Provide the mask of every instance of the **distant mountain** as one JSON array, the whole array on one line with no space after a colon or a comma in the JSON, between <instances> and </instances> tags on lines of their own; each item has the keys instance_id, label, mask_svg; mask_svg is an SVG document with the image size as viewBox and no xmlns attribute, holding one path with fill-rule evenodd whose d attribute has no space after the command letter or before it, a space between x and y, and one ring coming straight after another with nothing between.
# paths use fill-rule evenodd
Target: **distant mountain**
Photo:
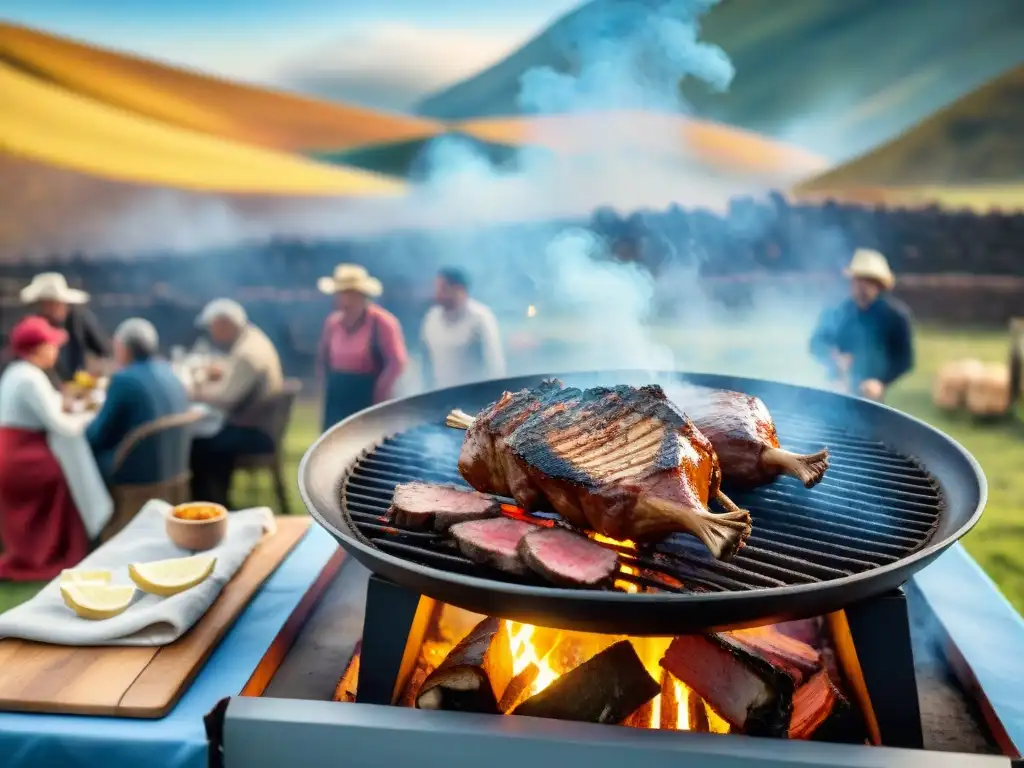
<instances>
[{"instance_id":1,"label":"distant mountain","mask_svg":"<svg viewBox=\"0 0 1024 768\"><path fill-rule=\"evenodd\" d=\"M861 154L1024 60L1024 3L1019 0L985 0L973 3L927 0L724 0L704 17L701 38L723 47L737 69L729 92L718 95L685 83L682 90L696 115L792 142L839 161ZM607 0L592 0L559 20L494 66L421 101L416 109L420 115L448 120L515 115L522 74L544 66L571 73L573 66L559 42L578 15Z\"/></svg>"},{"instance_id":2,"label":"distant mountain","mask_svg":"<svg viewBox=\"0 0 1024 768\"><path fill-rule=\"evenodd\" d=\"M1024 65L1001 76L929 117L897 138L866 154L800 185L798 191L811 192L871 187L994 185L1020 185L1024 178Z\"/></svg>"}]
</instances>

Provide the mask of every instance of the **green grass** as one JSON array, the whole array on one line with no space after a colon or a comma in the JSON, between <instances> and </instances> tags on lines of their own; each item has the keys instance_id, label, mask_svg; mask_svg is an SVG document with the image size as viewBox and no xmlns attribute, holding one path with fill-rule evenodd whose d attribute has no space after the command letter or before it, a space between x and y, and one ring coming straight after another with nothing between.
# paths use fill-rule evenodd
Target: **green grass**
<instances>
[{"instance_id":1,"label":"green grass","mask_svg":"<svg viewBox=\"0 0 1024 768\"><path fill-rule=\"evenodd\" d=\"M959 441L980 461L989 481L989 500L986 512L978 526L963 540L966 547L995 581L1018 610L1024 609L1024 430L1020 422L990 423L978 422L967 416L947 416L931 406L931 381L940 366L948 360L964 357L995 361L1007 359L1008 343L1005 332L919 328L917 334L917 365L914 372L893 389L887 402L932 424ZM731 345L717 347L702 336L699 342L690 342L677 332L667 329L659 339L675 351L681 368L737 372L750 367L750 357L762 342L756 333L730 335ZM304 512L294 479L301 456L318 434L319 408L315 403L299 404L287 437L290 506L294 513ZM253 478L239 477L235 487L235 505L275 504L268 477ZM36 584L0 584L0 611L25 600L39 588ZM790 351L803 348L803 341L794 333ZM706 354L693 355L696 343ZM705 352L713 346L716 350L713 358ZM571 332L562 332L563 340L571 338ZM788 337L780 334L771 336L775 340ZM703 364L689 364L699 358Z\"/></svg>"}]
</instances>

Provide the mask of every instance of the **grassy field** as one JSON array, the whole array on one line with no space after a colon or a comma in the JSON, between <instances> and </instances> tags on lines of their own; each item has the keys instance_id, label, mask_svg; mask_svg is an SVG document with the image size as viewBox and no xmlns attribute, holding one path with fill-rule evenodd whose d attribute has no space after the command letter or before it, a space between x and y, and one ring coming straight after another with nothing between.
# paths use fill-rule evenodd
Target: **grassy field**
<instances>
[{"instance_id":1,"label":"grassy field","mask_svg":"<svg viewBox=\"0 0 1024 768\"><path fill-rule=\"evenodd\" d=\"M1006 359L1007 341L1004 333L987 331L956 331L920 328L917 335L917 368L890 394L889 403L931 423L959 441L979 460L989 479L989 500L987 510L979 525L964 540L965 546L993 578L1018 610L1024 611L1024 471L1024 426L1016 421L1005 423L978 423L967 416L946 416L932 408L930 394L932 377L944 361L962 357L973 357L993 361ZM287 438L288 474L294 479L299 459L318 433L318 407L312 403L304 403L297 410ZM235 505L275 504L267 477L243 477L235 481ZM39 586L32 584L0 584L0 610L30 597ZM293 480L289 489L292 512L304 511Z\"/></svg>"}]
</instances>

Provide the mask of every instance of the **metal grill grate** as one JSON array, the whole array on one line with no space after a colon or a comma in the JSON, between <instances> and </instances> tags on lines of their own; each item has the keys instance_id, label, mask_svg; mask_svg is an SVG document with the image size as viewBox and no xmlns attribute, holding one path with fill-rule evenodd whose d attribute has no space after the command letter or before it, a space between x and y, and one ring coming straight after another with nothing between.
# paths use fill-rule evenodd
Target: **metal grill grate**
<instances>
[{"instance_id":1,"label":"metal grill grate","mask_svg":"<svg viewBox=\"0 0 1024 768\"><path fill-rule=\"evenodd\" d=\"M696 539L676 534L656 546L639 549L612 545L620 554L620 582L630 582L645 590L723 592L823 582L866 571L895 561L919 549L929 541L941 516L943 498L935 480L912 460L895 453L879 442L793 414L774 414L779 433L785 435L784 448L803 453L829 447L832 465L820 484L810 491L788 476L768 486L729 496L753 515L753 531L746 546L729 562L715 561ZM362 454L346 475L342 487L342 506L354 530L373 546L404 559L449 571L508 581L538 582L493 571L469 561L443 534L403 531L389 525L387 513L396 484L417 480L466 486L456 469L463 433L431 424L401 432ZM557 518L540 512L539 517Z\"/></svg>"}]
</instances>

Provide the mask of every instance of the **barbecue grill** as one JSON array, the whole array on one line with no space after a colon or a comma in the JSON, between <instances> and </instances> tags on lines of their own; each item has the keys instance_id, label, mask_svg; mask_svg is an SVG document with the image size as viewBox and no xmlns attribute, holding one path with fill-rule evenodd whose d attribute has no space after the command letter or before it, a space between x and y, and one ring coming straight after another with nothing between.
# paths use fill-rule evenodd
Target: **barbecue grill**
<instances>
[{"instance_id":1,"label":"barbecue grill","mask_svg":"<svg viewBox=\"0 0 1024 768\"><path fill-rule=\"evenodd\" d=\"M444 428L445 414L457 407L474 413L507 391L538 385L545 377L532 376L486 382L442 390L377 406L339 423L319 439L304 456L299 472L300 491L313 517L367 568L398 586L471 611L554 628L638 635L669 635L759 625L826 614L896 589L972 528L982 513L986 495L985 479L977 462L958 443L922 422L885 406L838 394L769 381L713 375L624 371L599 374L557 374L568 385L669 383L675 381L745 392L763 398L775 420L783 447L802 452L828 446L833 464L821 484L809 491L790 478L731 497L753 515L753 532L746 547L729 563L715 561L687 536L675 536L653 548L621 548L622 580L638 585L640 592L569 590L504 575L469 562L436 534L399 531L389 525L386 515L395 484L413 480L461 483L456 464L463 433Z\"/></svg>"}]
</instances>

